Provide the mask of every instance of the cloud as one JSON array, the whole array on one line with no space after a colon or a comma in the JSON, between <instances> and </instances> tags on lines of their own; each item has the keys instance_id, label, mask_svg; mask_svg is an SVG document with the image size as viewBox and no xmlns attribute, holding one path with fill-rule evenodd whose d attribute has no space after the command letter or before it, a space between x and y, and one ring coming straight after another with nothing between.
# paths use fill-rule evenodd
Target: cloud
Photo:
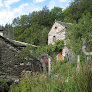
<instances>
[{"instance_id":1,"label":"cloud","mask_svg":"<svg viewBox=\"0 0 92 92\"><path fill-rule=\"evenodd\" d=\"M35 6L35 5L31 3L31 4L26 3L19 6L19 7L14 9L12 12L13 12L15 16L13 17L17 18L15 17L22 15L29 14L30 11L30 13L34 11L39 11L41 8L39 6Z\"/></svg>"},{"instance_id":2,"label":"cloud","mask_svg":"<svg viewBox=\"0 0 92 92\"><path fill-rule=\"evenodd\" d=\"M24 8L25 8L30 4L26 3L19 6L19 7L14 9L13 12L15 13L22 12Z\"/></svg>"},{"instance_id":3,"label":"cloud","mask_svg":"<svg viewBox=\"0 0 92 92\"><path fill-rule=\"evenodd\" d=\"M0 12L0 24L6 25L4 24L8 23L9 23L9 22L13 17L13 12L5 10L4 10ZM2 17L2 15L3 15L3 16Z\"/></svg>"},{"instance_id":4,"label":"cloud","mask_svg":"<svg viewBox=\"0 0 92 92\"><path fill-rule=\"evenodd\" d=\"M48 5L49 9L51 9L56 6L56 5L55 1L51 1Z\"/></svg>"},{"instance_id":5,"label":"cloud","mask_svg":"<svg viewBox=\"0 0 92 92\"><path fill-rule=\"evenodd\" d=\"M36 3L39 3L44 1L46 0L35 0Z\"/></svg>"},{"instance_id":6,"label":"cloud","mask_svg":"<svg viewBox=\"0 0 92 92\"><path fill-rule=\"evenodd\" d=\"M19 6L19 7L12 10L8 9L4 9L1 11L0 12L0 24L6 25L4 24L8 23L12 23L12 20L18 16L22 15L23 13L24 15L24 11L28 5L28 3L26 3Z\"/></svg>"},{"instance_id":7,"label":"cloud","mask_svg":"<svg viewBox=\"0 0 92 92\"><path fill-rule=\"evenodd\" d=\"M41 6L38 6L32 3L31 3L27 9L29 12L38 11L42 9Z\"/></svg>"},{"instance_id":8,"label":"cloud","mask_svg":"<svg viewBox=\"0 0 92 92\"><path fill-rule=\"evenodd\" d=\"M59 5L62 9L65 10L73 0L65 0L65 1L64 0L61 0L62 1L62 3L60 3L60 5ZM65 1L67 1L65 2ZM64 2L63 1L64 1Z\"/></svg>"},{"instance_id":9,"label":"cloud","mask_svg":"<svg viewBox=\"0 0 92 92\"><path fill-rule=\"evenodd\" d=\"M22 4L18 7L13 9L13 10L6 8L8 9L2 9L4 10L0 11L0 25L3 25L1 24L5 25L7 23L12 23L13 19L18 17L19 16L27 14L29 14L29 12L37 11L43 9L38 6L36 6L33 4L23 3L25 4Z\"/></svg>"},{"instance_id":10,"label":"cloud","mask_svg":"<svg viewBox=\"0 0 92 92\"><path fill-rule=\"evenodd\" d=\"M61 2L67 2L69 0L58 0Z\"/></svg>"},{"instance_id":11,"label":"cloud","mask_svg":"<svg viewBox=\"0 0 92 92\"><path fill-rule=\"evenodd\" d=\"M8 8L10 8L10 5L14 3L21 1L19 0L7 0L5 1L4 2L5 6Z\"/></svg>"},{"instance_id":12,"label":"cloud","mask_svg":"<svg viewBox=\"0 0 92 92\"><path fill-rule=\"evenodd\" d=\"M3 6L2 0L0 0L0 6Z\"/></svg>"},{"instance_id":13,"label":"cloud","mask_svg":"<svg viewBox=\"0 0 92 92\"><path fill-rule=\"evenodd\" d=\"M63 8L63 10L70 4L68 3L72 0L51 0L48 5L49 9L51 9L55 7L59 7Z\"/></svg>"},{"instance_id":14,"label":"cloud","mask_svg":"<svg viewBox=\"0 0 92 92\"><path fill-rule=\"evenodd\" d=\"M68 3L74 0L59 0L59 2L64 3Z\"/></svg>"}]
</instances>

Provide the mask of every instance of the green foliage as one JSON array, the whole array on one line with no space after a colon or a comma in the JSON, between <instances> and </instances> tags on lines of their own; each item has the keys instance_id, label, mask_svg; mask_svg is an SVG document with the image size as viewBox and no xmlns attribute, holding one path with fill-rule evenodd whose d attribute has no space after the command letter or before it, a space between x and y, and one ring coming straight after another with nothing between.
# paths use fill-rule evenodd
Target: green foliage
<instances>
[{"instance_id":1,"label":"green foliage","mask_svg":"<svg viewBox=\"0 0 92 92\"><path fill-rule=\"evenodd\" d=\"M71 62L66 62L63 60L64 61L56 62L53 66L53 70L52 74L59 74L61 76L66 78L67 77L72 77L72 72L75 71L76 71L76 63L75 62L69 63Z\"/></svg>"},{"instance_id":2,"label":"green foliage","mask_svg":"<svg viewBox=\"0 0 92 92\"><path fill-rule=\"evenodd\" d=\"M36 51L36 48L34 46L30 45L28 45L25 49L21 51L21 55L20 58L23 58L21 59L26 58L27 58L29 62L29 58L31 58L35 60L36 60L37 57L35 56L37 55L35 51Z\"/></svg>"},{"instance_id":3,"label":"green foliage","mask_svg":"<svg viewBox=\"0 0 92 92\"><path fill-rule=\"evenodd\" d=\"M72 22L76 21L77 23L79 19L82 18L82 15L87 13L90 12L92 17L92 1L90 0L73 0L75 1L71 2L70 6L64 10L64 13L65 21L70 22L74 23Z\"/></svg>"},{"instance_id":4,"label":"green foliage","mask_svg":"<svg viewBox=\"0 0 92 92\"><path fill-rule=\"evenodd\" d=\"M21 40L19 41L30 43L36 45L46 45L47 43L47 35L45 35L49 33L48 32L49 29L45 27L41 26L40 25L36 23L31 23L33 24L29 27L27 24L25 27L22 27L22 26L17 29L19 29L18 33L16 30L15 32L15 37L16 35L15 39L17 40ZM18 27L15 27L15 31L16 29ZM23 29L23 30L20 29L24 28ZM28 27L28 28L27 29L27 27ZM20 36L20 34L21 34L21 35ZM42 40L42 38L43 38L43 39Z\"/></svg>"},{"instance_id":5,"label":"green foliage","mask_svg":"<svg viewBox=\"0 0 92 92\"><path fill-rule=\"evenodd\" d=\"M91 83L92 73L90 64L83 64L83 67L81 67L80 73L76 72L76 64L74 63L69 63L69 62L61 64L63 63L61 62L57 62L55 65L55 67L53 67L53 71L55 71L55 73L50 76L52 77L49 77L45 74L41 74L37 75L29 76L28 75L22 78L21 78L19 83L12 86L11 89L12 92L21 92L19 91L24 92L91 92Z\"/></svg>"},{"instance_id":6,"label":"green foliage","mask_svg":"<svg viewBox=\"0 0 92 92\"><path fill-rule=\"evenodd\" d=\"M71 48L72 46L72 50L77 54L79 54L83 51L82 50L83 41L88 41L86 42L91 41L92 37L91 32L92 34L92 25L91 27L92 23L92 19L89 13L85 15L82 16L84 17L80 19L78 23L73 24L68 28L67 29L67 39L69 39L67 42L67 43ZM90 46L88 47L92 47L91 46L89 43Z\"/></svg>"},{"instance_id":7,"label":"green foliage","mask_svg":"<svg viewBox=\"0 0 92 92\"><path fill-rule=\"evenodd\" d=\"M19 22L20 18L18 17L16 18L14 18L13 21L13 25L18 26L19 24Z\"/></svg>"},{"instance_id":8,"label":"green foliage","mask_svg":"<svg viewBox=\"0 0 92 92\"><path fill-rule=\"evenodd\" d=\"M54 7L51 11L51 16L53 21L55 21L55 19L58 20L64 21L64 16L63 15L62 8L56 7Z\"/></svg>"},{"instance_id":9,"label":"green foliage","mask_svg":"<svg viewBox=\"0 0 92 92\"><path fill-rule=\"evenodd\" d=\"M43 46L44 51L42 52L45 52L49 54L49 55L53 55L54 53L54 55L61 49L63 49L64 45L64 41L62 40L57 40L54 45L51 44L44 47Z\"/></svg>"},{"instance_id":10,"label":"green foliage","mask_svg":"<svg viewBox=\"0 0 92 92\"><path fill-rule=\"evenodd\" d=\"M56 53L57 54L58 51L64 47L64 41L62 40L57 40L55 44L53 45L39 46L38 45L36 49L34 46L30 45L29 45L23 50L22 50L21 54L23 58L26 57L27 58L31 58L35 59L39 56L44 53L46 53L51 56L53 57Z\"/></svg>"},{"instance_id":11,"label":"green foliage","mask_svg":"<svg viewBox=\"0 0 92 92\"><path fill-rule=\"evenodd\" d=\"M5 80L1 80L0 78L0 91L4 89L8 89L8 86Z\"/></svg>"}]
</instances>

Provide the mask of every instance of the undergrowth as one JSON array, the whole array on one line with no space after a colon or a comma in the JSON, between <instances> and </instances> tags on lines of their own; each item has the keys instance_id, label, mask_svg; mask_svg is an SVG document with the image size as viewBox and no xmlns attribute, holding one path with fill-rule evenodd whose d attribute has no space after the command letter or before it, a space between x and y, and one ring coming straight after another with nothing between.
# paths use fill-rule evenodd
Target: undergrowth
<instances>
[{"instance_id":1,"label":"undergrowth","mask_svg":"<svg viewBox=\"0 0 92 92\"><path fill-rule=\"evenodd\" d=\"M92 75L91 68L90 64L83 64L83 66L81 68L79 74L76 70L76 63L72 63L68 62L67 63L57 62L53 67L52 71L51 76L49 76L46 74L38 74L40 75L29 76L27 75L20 79L20 82L17 84L12 85L11 87L11 91L14 92L92 92L91 88L92 84Z\"/></svg>"}]
</instances>

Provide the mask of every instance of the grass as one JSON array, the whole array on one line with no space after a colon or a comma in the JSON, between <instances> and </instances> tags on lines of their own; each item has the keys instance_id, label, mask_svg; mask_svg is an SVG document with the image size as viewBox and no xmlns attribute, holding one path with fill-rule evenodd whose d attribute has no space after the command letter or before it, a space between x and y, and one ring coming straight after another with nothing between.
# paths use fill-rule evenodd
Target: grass
<instances>
[{"instance_id":1,"label":"grass","mask_svg":"<svg viewBox=\"0 0 92 92\"><path fill-rule=\"evenodd\" d=\"M12 85L11 90L13 92L91 92L92 90L91 91L92 87L91 89L92 84L91 86L92 80L91 82L92 78L91 79L92 75L92 71L91 73L90 63L89 65L87 64L83 64L83 67L81 67L80 72L81 73L76 72L76 63L68 63L70 62L65 63L61 62L56 62L58 63L54 65L53 68L52 73L50 78L47 74L42 74L31 76L29 76L27 75L20 79L20 82L17 84Z\"/></svg>"}]
</instances>

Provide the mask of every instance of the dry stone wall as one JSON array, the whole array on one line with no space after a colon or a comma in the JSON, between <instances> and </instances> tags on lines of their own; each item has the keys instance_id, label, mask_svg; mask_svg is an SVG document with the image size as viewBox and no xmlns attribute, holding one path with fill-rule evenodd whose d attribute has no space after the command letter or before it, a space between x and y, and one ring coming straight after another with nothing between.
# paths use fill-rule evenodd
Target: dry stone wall
<instances>
[{"instance_id":1,"label":"dry stone wall","mask_svg":"<svg viewBox=\"0 0 92 92\"><path fill-rule=\"evenodd\" d=\"M6 43L1 37L0 39L0 71L3 73L10 75L17 75L18 73L17 67L16 69L14 66L14 65L18 64L18 54L17 49L16 49L12 46L11 45ZM16 74L16 72L17 72L17 73Z\"/></svg>"},{"instance_id":2,"label":"dry stone wall","mask_svg":"<svg viewBox=\"0 0 92 92\"><path fill-rule=\"evenodd\" d=\"M20 53L20 49L19 51L15 45L15 47L11 44L4 40L5 39L0 38L0 72L2 72L4 74L11 76L20 76L22 71L25 70L36 71L40 71L41 69L41 64L39 60L34 61L36 60L29 60L29 63L27 63L28 61L24 59L20 59L19 57Z\"/></svg>"}]
</instances>

